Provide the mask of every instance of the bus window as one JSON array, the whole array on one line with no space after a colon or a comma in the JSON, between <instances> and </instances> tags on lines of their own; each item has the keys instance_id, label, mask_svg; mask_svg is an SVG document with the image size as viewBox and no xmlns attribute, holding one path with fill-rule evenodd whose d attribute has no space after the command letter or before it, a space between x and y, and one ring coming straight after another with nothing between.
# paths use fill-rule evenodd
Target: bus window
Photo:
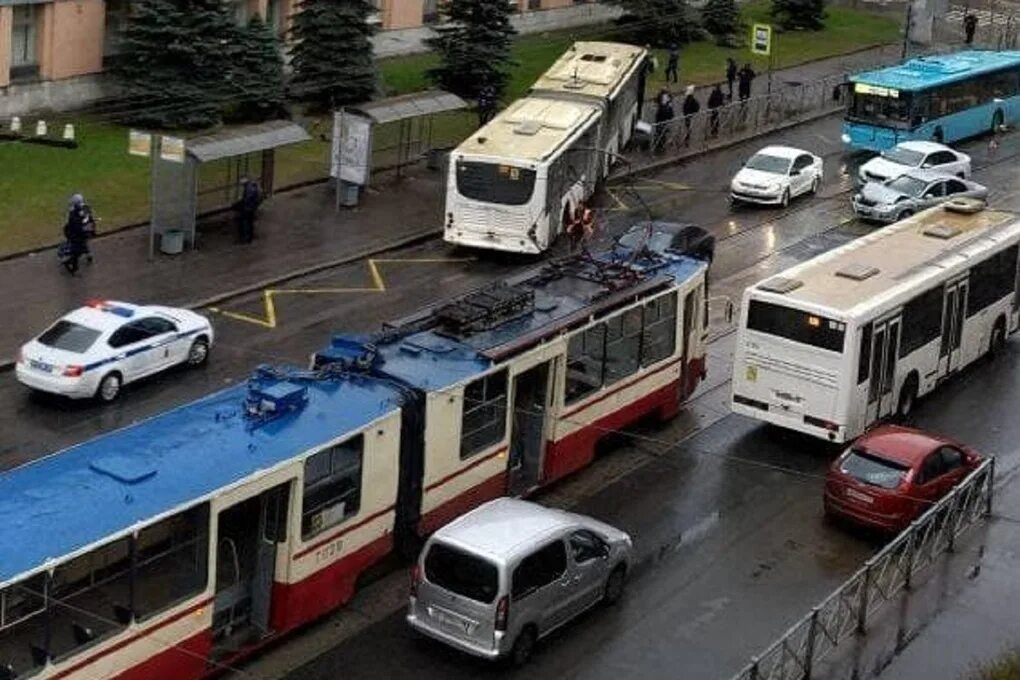
<instances>
[{"instance_id":1,"label":"bus window","mask_svg":"<svg viewBox=\"0 0 1020 680\"><path fill-rule=\"evenodd\" d=\"M523 205L529 202L534 191L536 171L515 166L486 162L457 161L457 190L463 196L473 200L506 205Z\"/></svg>"}]
</instances>

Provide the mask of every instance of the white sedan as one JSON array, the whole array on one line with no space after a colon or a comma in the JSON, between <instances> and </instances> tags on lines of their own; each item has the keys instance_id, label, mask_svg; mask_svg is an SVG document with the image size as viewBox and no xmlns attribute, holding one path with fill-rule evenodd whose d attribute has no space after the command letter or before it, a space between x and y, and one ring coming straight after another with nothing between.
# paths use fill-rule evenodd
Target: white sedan
<instances>
[{"instance_id":1,"label":"white sedan","mask_svg":"<svg viewBox=\"0 0 1020 680\"><path fill-rule=\"evenodd\" d=\"M823 159L813 154L793 147L769 146L762 149L749 159L731 181L730 191L732 203L746 202L786 207L791 199L803 194L815 194L820 186L823 178Z\"/></svg>"},{"instance_id":2,"label":"white sedan","mask_svg":"<svg viewBox=\"0 0 1020 680\"><path fill-rule=\"evenodd\" d=\"M213 330L207 318L189 310L159 306L144 306L112 301L93 301L58 320L39 336L22 347L17 358L16 373L19 381L30 388L78 399L95 397L105 402L115 401L124 385L179 364L198 366L206 362L213 339Z\"/></svg>"},{"instance_id":3,"label":"white sedan","mask_svg":"<svg viewBox=\"0 0 1020 680\"><path fill-rule=\"evenodd\" d=\"M930 170L945 175L953 175L965 179L971 176L971 160L968 155L954 150L940 143L929 141L909 141L900 143L868 161L861 166L858 173L861 182L884 182L895 179L915 169Z\"/></svg>"}]
</instances>

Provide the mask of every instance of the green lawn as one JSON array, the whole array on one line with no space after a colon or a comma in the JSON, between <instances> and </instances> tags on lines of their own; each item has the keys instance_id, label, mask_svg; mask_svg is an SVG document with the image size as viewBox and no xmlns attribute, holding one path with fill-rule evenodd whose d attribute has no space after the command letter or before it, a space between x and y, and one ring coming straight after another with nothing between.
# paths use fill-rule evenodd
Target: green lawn
<instances>
[{"instance_id":1,"label":"green lawn","mask_svg":"<svg viewBox=\"0 0 1020 680\"><path fill-rule=\"evenodd\" d=\"M0 255L58 242L68 195L81 190L103 220L101 229L106 230L146 220L149 188L148 161L127 155L127 131L125 127L89 121L78 124L79 149L73 150L0 142L0 243ZM900 33L895 20L845 8L830 6L826 29L821 33L793 32L776 36L776 68L781 68L874 45L896 41ZM520 37L514 48L515 63L505 102L521 96L535 79L576 39L612 39L611 27L604 26ZM276 185L280 187L324 177L328 169L328 143L319 139L278 151ZM684 47L681 58L681 76L685 82L704 83L722 79L726 56L732 55L740 64L751 59L747 49L725 49L706 41ZM429 88L424 71L436 61L431 54L388 59L379 64L387 95L403 94ZM467 112L437 117L433 133L436 146L453 146L473 129L474 117ZM396 159L393 149L398 137L396 126L386 126L376 131L376 165L385 165ZM742 8L746 23L768 21L768 2L755 0ZM203 195L199 206L207 208L222 204L223 192ZM666 54L659 54L660 68L650 83L650 92L661 84ZM213 184L220 173L217 168L208 168L206 184ZM312 133L330 134L327 121ZM767 66L762 58L754 59L760 73Z\"/></svg>"}]
</instances>

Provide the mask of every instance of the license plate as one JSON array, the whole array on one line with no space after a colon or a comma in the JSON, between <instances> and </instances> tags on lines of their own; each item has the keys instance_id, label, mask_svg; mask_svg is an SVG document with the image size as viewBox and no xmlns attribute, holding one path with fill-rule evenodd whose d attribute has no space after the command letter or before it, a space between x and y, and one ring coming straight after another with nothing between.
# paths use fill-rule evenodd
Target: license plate
<instances>
[{"instance_id":1,"label":"license plate","mask_svg":"<svg viewBox=\"0 0 1020 680\"><path fill-rule=\"evenodd\" d=\"M869 504L874 503L874 498L867 494L858 491L852 488L846 487L846 496L853 499Z\"/></svg>"},{"instance_id":2,"label":"license plate","mask_svg":"<svg viewBox=\"0 0 1020 680\"><path fill-rule=\"evenodd\" d=\"M471 621L445 612L445 611L437 609L433 609L430 613L437 622L446 627L459 633L469 634L474 626Z\"/></svg>"},{"instance_id":3,"label":"license plate","mask_svg":"<svg viewBox=\"0 0 1020 680\"><path fill-rule=\"evenodd\" d=\"M51 373L53 369L53 366L44 362L39 361L35 360L30 360L30 365L33 369L38 370L42 372Z\"/></svg>"}]
</instances>

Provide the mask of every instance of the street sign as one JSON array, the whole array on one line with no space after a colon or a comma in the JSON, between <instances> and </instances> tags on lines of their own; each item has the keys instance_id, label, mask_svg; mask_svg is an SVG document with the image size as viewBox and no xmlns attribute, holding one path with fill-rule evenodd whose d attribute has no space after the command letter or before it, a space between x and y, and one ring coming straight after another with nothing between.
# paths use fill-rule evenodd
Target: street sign
<instances>
[{"instance_id":1,"label":"street sign","mask_svg":"<svg viewBox=\"0 0 1020 680\"><path fill-rule=\"evenodd\" d=\"M161 140L160 157L164 160L180 163L184 163L185 159L185 139L167 136L163 136Z\"/></svg>"},{"instance_id":2,"label":"street sign","mask_svg":"<svg viewBox=\"0 0 1020 680\"><path fill-rule=\"evenodd\" d=\"M129 130L129 154L148 158L151 156L152 142L152 135L146 132L135 130Z\"/></svg>"},{"instance_id":3,"label":"street sign","mask_svg":"<svg viewBox=\"0 0 1020 680\"><path fill-rule=\"evenodd\" d=\"M751 45L751 53L768 56L771 54L772 40L772 26L767 24L754 24L752 28Z\"/></svg>"}]
</instances>

